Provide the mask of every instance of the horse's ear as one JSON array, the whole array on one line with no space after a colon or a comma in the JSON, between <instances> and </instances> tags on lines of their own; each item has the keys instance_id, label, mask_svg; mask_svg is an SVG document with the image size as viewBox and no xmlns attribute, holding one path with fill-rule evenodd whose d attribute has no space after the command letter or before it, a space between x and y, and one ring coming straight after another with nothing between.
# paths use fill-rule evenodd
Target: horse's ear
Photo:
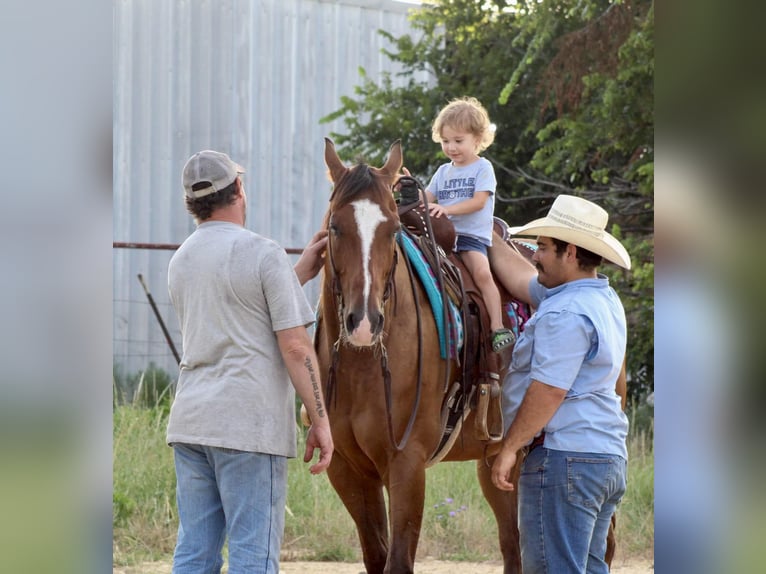
<instances>
[{"instance_id":1,"label":"horse's ear","mask_svg":"<svg viewBox=\"0 0 766 574\"><path fill-rule=\"evenodd\" d=\"M337 183L340 179L348 170L348 169L343 163L338 156L333 142L329 138L325 138L325 162L330 172L330 176L333 182Z\"/></svg>"},{"instance_id":2,"label":"horse's ear","mask_svg":"<svg viewBox=\"0 0 766 574\"><path fill-rule=\"evenodd\" d=\"M401 140L397 140L390 146L388 159L385 164L381 169L381 171L385 172L392 177L396 176L402 168L403 158L401 144Z\"/></svg>"}]
</instances>

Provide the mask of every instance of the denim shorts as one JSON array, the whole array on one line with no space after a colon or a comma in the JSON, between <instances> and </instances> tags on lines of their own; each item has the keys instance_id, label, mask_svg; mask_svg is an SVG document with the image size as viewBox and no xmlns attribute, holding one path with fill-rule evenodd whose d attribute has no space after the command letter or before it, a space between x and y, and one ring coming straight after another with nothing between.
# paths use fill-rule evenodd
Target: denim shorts
<instances>
[{"instance_id":1,"label":"denim shorts","mask_svg":"<svg viewBox=\"0 0 766 574\"><path fill-rule=\"evenodd\" d=\"M481 253L485 256L487 256L487 246L477 239L473 237L464 235L458 235L457 238L455 250L456 252L465 251L476 251Z\"/></svg>"},{"instance_id":2,"label":"denim shorts","mask_svg":"<svg viewBox=\"0 0 766 574\"><path fill-rule=\"evenodd\" d=\"M574 572L592 574L608 574L608 568L604 560L608 530L611 518L626 489L627 461L616 455L559 451L542 447L531 450L524 462L518 484L520 544L523 574L557 574Z\"/></svg>"}]
</instances>

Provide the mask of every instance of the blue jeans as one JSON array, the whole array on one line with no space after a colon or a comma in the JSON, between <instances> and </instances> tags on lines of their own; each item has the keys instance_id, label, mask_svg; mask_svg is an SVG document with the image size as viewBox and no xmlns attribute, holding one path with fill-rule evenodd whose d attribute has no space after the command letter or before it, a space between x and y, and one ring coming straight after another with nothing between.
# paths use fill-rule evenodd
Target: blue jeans
<instances>
[{"instance_id":1,"label":"blue jeans","mask_svg":"<svg viewBox=\"0 0 766 574\"><path fill-rule=\"evenodd\" d=\"M225 539L228 534L229 574L277 574L279 570L279 554L283 534L287 481L287 459L280 456L187 444L173 444L177 484L177 504L179 516L178 538L173 561L172 574L219 574L223 564L222 551Z\"/></svg>"},{"instance_id":2,"label":"blue jeans","mask_svg":"<svg viewBox=\"0 0 766 574\"><path fill-rule=\"evenodd\" d=\"M557 451L540 446L531 451L524 462L518 485L521 558L524 574L608 574L608 568L605 562L606 541L610 520L626 489L627 462L621 457L612 455Z\"/></svg>"}]
</instances>

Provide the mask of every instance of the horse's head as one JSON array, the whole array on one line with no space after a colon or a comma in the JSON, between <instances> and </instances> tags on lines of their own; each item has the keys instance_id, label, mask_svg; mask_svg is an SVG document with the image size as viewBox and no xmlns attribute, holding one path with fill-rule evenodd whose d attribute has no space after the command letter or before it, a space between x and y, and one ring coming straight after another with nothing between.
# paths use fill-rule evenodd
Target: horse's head
<instances>
[{"instance_id":1,"label":"horse's head","mask_svg":"<svg viewBox=\"0 0 766 574\"><path fill-rule=\"evenodd\" d=\"M384 305L391 289L396 261L396 237L400 224L392 188L402 166L402 152L399 140L392 145L385 166L376 169L363 163L347 168L337 155L332 141L325 139L325 159L334 187L327 216L329 234L326 278L330 280L338 306L341 338L353 346L368 347L380 341L384 325Z\"/></svg>"}]
</instances>

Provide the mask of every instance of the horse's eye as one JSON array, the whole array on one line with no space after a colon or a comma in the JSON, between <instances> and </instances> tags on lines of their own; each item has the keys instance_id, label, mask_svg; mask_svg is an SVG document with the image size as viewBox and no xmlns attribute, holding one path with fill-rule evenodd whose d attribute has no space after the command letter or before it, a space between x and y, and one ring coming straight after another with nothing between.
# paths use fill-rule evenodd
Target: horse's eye
<instances>
[{"instance_id":1,"label":"horse's eye","mask_svg":"<svg viewBox=\"0 0 766 574\"><path fill-rule=\"evenodd\" d=\"M329 226L329 230L333 235L337 237L339 234L340 233L338 228L335 225L331 224Z\"/></svg>"}]
</instances>

